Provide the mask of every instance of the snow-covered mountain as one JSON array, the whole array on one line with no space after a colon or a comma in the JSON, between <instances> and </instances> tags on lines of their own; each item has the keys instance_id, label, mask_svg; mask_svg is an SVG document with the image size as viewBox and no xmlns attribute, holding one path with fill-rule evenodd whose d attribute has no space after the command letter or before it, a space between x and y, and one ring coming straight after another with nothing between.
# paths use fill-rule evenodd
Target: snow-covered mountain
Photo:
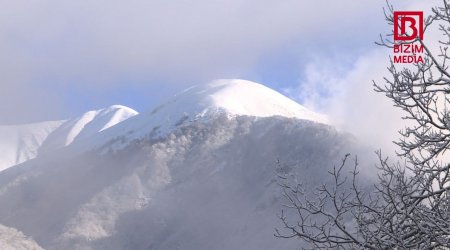
<instances>
[{"instance_id":1,"label":"snow-covered mountain","mask_svg":"<svg viewBox=\"0 0 450 250\"><path fill-rule=\"evenodd\" d=\"M326 118L310 111L284 96L260 84L242 80L217 80L208 84L195 86L177 95L167 102L150 111L138 114L122 106L113 113L105 110L86 114L74 120L54 124L40 144L41 155L0 172L0 229L10 234L15 244L31 244L47 249L110 249L207 250L243 249L250 250L273 249L296 249L299 242L273 238L273 228L280 225L276 215L280 212L281 196L276 180L277 173L294 174L312 184L319 184L331 166L347 152L356 150L352 137L340 133L326 123ZM0 235L0 249L7 249L9 243L3 243ZM277 159L284 163L282 167L276 167Z\"/></svg>"},{"instance_id":2,"label":"snow-covered mountain","mask_svg":"<svg viewBox=\"0 0 450 250\"><path fill-rule=\"evenodd\" d=\"M44 122L32 124L20 125L0 126L0 171L33 158L37 156L40 147L47 137L65 121L55 121L53 122Z\"/></svg>"},{"instance_id":3,"label":"snow-covered mountain","mask_svg":"<svg viewBox=\"0 0 450 250\"><path fill-rule=\"evenodd\" d=\"M112 139L120 137L120 140L115 140L114 146L119 148L123 145L127 145L130 141L147 137L162 137L180 127L195 123L207 122L218 117L225 116L229 118L244 116L250 116L255 118L272 117L277 116L289 118L302 119L326 124L328 120L326 116L312 112L294 101L279 93L263 85L249 81L237 79L221 79L204 84L194 86L176 95L168 101L147 112L143 113L104 132L96 135L95 139L91 140L90 145L82 144L81 148L101 147Z\"/></svg>"},{"instance_id":4,"label":"snow-covered mountain","mask_svg":"<svg viewBox=\"0 0 450 250\"><path fill-rule=\"evenodd\" d=\"M115 105L108 108L87 112L79 117L68 120L43 122L39 123L19 125L0 126L0 150L1 154L0 161L0 171L15 165L34 158L40 153L54 150L58 148L66 146L77 140L89 137L137 114L137 112L127 107Z\"/></svg>"}]
</instances>

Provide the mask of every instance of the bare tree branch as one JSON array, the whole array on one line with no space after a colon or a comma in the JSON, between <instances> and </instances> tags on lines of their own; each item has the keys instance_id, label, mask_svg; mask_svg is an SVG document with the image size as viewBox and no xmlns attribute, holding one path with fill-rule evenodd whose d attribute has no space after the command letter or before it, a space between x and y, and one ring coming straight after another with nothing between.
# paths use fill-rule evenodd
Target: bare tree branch
<instances>
[{"instance_id":1,"label":"bare tree branch","mask_svg":"<svg viewBox=\"0 0 450 250\"><path fill-rule=\"evenodd\" d=\"M449 160L450 138L450 76L447 63L449 57L447 50L450 43L450 8L448 0L443 0L442 6L432 8L432 14L424 20L424 31L436 26L442 33L442 40L438 41L438 54L434 54L427 43L417 38L412 41L393 42L389 38L392 34L381 36L378 45L392 48L397 44L421 44L424 49L424 62L400 68L391 60L388 68L389 76L384 78L386 84L380 85L374 82L375 91L385 94L393 102L394 106L404 111L404 119L412 123L398 133L402 136L395 143L399 148L398 156L405 162L392 164L378 152L378 181L370 191L358 184L358 162L355 157L353 168L346 173L349 155L345 156L339 166L335 166L330 172L331 184L324 184L312 190L305 190L301 184L288 176L279 176L280 184L286 201L285 210L279 215L284 228L275 230L275 236L283 238L298 238L307 243L314 249L450 249L450 163L444 161ZM388 4L384 11L386 22L390 25L394 24L393 6Z\"/></svg>"}]
</instances>

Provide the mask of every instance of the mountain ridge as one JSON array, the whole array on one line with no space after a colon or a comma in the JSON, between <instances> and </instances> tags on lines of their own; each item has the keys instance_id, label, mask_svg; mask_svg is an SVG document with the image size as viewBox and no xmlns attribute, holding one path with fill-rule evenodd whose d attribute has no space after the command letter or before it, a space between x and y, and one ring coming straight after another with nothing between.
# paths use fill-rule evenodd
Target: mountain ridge
<instances>
[{"instance_id":1,"label":"mountain ridge","mask_svg":"<svg viewBox=\"0 0 450 250\"><path fill-rule=\"evenodd\" d=\"M87 112L78 117L72 119L56 121L47 121L36 123L16 125L10 125L0 126L0 151L2 155L0 159L0 171L34 158L42 153L54 150L69 145L75 141L92 135L115 125L137 114L137 112L127 107L119 105L113 105L107 108Z\"/></svg>"},{"instance_id":2,"label":"mountain ridge","mask_svg":"<svg viewBox=\"0 0 450 250\"><path fill-rule=\"evenodd\" d=\"M16 134L15 129L20 129L25 126L29 131L28 139L21 139L18 134L16 141L25 140L22 147L15 145L19 142L0 140L0 150L7 152L0 161L0 171L35 157L40 153L48 152L75 143L81 150L99 147L111 140L120 137L124 143L146 136L159 137L165 136L178 127L185 126L194 122L204 122L225 114L229 118L240 116L250 116L256 119L261 118L275 116L306 120L319 123L328 124L328 120L326 116L312 112L289 98L259 83L238 79L218 79L204 84L195 85L182 91L160 105L146 112L140 114L136 111L128 107L120 105L113 105L107 108L87 112L78 117L72 119L15 126L0 126L0 138L7 138L7 134ZM39 126L33 133L33 126L43 125L45 133ZM124 147L118 144L114 147ZM17 151L10 151L15 147Z\"/></svg>"},{"instance_id":3,"label":"mountain ridge","mask_svg":"<svg viewBox=\"0 0 450 250\"><path fill-rule=\"evenodd\" d=\"M224 115L230 118L241 116L248 116L256 119L277 116L310 121L325 124L329 124L328 117L311 111L285 96L261 84L245 80L237 79L218 79L205 84L195 85L177 94L169 100L147 112L143 112L138 115L96 135L96 140L91 140L95 143L85 144L80 144L79 147L84 148L96 148L120 136L122 139L114 146L118 148L123 147L121 144L150 135L154 138L165 136L178 127L185 126L197 122L206 122L217 117Z\"/></svg>"},{"instance_id":4,"label":"mountain ridge","mask_svg":"<svg viewBox=\"0 0 450 250\"><path fill-rule=\"evenodd\" d=\"M53 150L44 150L35 158L0 172L0 227L15 241L0 247L7 249L17 245L34 244L37 248L90 250L94 249L211 250L245 249L250 250L273 249L297 249L297 241L281 240L273 237L273 228L281 225L276 215L281 210L282 194L277 182L278 173L297 176L314 185L323 181L329 167L354 147L353 138L318 120L315 114L283 96L261 85L241 80L219 80L210 84L190 88L150 111L134 115L105 129L114 114L89 126L102 111L92 112L75 119L59 138L73 139L71 143ZM87 131L83 137L77 125L79 121ZM76 136L67 137L74 129ZM278 158L283 165L277 166ZM67 140L59 140L63 145Z\"/></svg>"}]
</instances>

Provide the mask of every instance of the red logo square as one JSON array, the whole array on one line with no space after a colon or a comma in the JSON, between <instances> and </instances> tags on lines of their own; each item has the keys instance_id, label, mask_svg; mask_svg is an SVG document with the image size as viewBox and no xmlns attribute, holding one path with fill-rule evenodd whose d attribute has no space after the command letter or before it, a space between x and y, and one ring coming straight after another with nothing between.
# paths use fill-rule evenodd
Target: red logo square
<instances>
[{"instance_id":1,"label":"red logo square","mask_svg":"<svg viewBox=\"0 0 450 250\"><path fill-rule=\"evenodd\" d=\"M403 41L410 41L416 39L418 36L420 40L423 40L423 32L424 34L423 25L423 11L394 11L394 40Z\"/></svg>"}]
</instances>

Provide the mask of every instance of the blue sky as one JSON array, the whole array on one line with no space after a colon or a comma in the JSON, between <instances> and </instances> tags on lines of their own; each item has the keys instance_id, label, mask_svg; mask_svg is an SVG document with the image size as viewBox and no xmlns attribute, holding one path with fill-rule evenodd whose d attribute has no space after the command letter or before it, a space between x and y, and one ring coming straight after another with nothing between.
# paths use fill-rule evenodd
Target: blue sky
<instances>
[{"instance_id":1,"label":"blue sky","mask_svg":"<svg viewBox=\"0 0 450 250\"><path fill-rule=\"evenodd\" d=\"M60 119L76 116L86 111L117 104L125 105L142 112L151 108L184 88L218 78L241 78L262 83L314 108L323 109L308 99L310 95L326 98L333 94L334 87L311 82L311 68L326 65L328 74L334 74L333 79L343 78L353 70L360 59L376 48L373 42L389 29L383 18L384 1L372 0L312 1L308 0L264 1L249 0L147 1L142 0L122 1L97 0L75 1L47 0L19 1L0 0L0 8L3 13L0 18L0 75L4 76L0 84L0 124L19 123ZM391 2L400 7L404 1L396 1ZM371 85L369 81L359 83Z\"/></svg>"}]
</instances>

